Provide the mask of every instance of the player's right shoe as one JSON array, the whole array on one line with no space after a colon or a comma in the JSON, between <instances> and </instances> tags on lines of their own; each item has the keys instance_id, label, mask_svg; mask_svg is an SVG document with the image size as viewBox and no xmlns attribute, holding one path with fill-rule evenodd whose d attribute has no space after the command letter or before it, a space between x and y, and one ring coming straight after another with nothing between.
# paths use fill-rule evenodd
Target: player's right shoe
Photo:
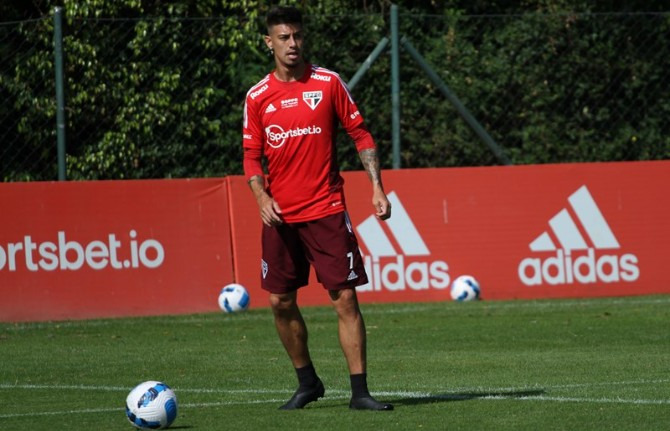
<instances>
[{"instance_id":1,"label":"player's right shoe","mask_svg":"<svg viewBox=\"0 0 670 431\"><path fill-rule=\"evenodd\" d=\"M286 410L301 409L311 402L316 401L324 396L325 390L322 380L318 379L317 384L312 388L305 388L299 387L290 400L279 408L281 410Z\"/></svg>"}]
</instances>

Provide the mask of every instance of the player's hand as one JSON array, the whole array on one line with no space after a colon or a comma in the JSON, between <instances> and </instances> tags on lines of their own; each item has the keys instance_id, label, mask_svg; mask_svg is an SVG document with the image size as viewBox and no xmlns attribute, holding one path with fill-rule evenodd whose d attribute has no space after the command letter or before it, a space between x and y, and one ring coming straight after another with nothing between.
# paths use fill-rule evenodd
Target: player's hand
<instances>
[{"instance_id":1,"label":"player's hand","mask_svg":"<svg viewBox=\"0 0 670 431\"><path fill-rule=\"evenodd\" d=\"M391 217L391 205L384 191L380 189L376 189L373 194L373 200L372 202L375 209L375 214L380 220L385 220Z\"/></svg>"},{"instance_id":2,"label":"player's hand","mask_svg":"<svg viewBox=\"0 0 670 431\"><path fill-rule=\"evenodd\" d=\"M281 217L281 209L276 201L272 197L265 195L258 200L261 218L264 224L269 227L279 225L283 223L283 219Z\"/></svg>"}]
</instances>

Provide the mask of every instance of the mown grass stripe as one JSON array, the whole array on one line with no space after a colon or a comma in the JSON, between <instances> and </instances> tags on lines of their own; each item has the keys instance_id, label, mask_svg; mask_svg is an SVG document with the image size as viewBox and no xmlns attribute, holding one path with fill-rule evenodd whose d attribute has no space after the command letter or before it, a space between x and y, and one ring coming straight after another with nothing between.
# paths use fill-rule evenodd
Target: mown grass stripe
<instances>
[{"instance_id":1,"label":"mown grass stripe","mask_svg":"<svg viewBox=\"0 0 670 431\"><path fill-rule=\"evenodd\" d=\"M548 390L597 387L602 386L653 385L657 384L670 383L670 379L656 379L648 380L643 379L639 380L561 384L559 385L549 384L545 385L539 384L523 386L503 387L461 387L448 389L448 393L456 394L460 392L474 393L478 392L485 393L522 391L543 389ZM47 390L74 390L97 391L130 391L133 387L96 385L65 385L31 384L0 383L0 389ZM172 388L178 393L198 393L245 394L280 394L293 393L294 389L224 389L202 388ZM382 395L391 394L425 394L432 389L425 389L420 392L410 391L380 391L374 392ZM329 389L328 393L349 393L349 390L335 389Z\"/></svg>"}]
</instances>

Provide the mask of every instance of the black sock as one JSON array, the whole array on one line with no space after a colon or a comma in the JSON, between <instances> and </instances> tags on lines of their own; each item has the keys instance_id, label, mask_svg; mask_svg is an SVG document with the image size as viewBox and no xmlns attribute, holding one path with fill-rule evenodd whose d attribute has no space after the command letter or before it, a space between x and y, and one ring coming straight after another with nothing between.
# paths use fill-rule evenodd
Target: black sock
<instances>
[{"instance_id":1,"label":"black sock","mask_svg":"<svg viewBox=\"0 0 670 431\"><path fill-rule=\"evenodd\" d=\"M363 373L359 374L354 374L350 375L350 379L352 392L352 398L358 398L368 396L370 395L368 390L367 383L367 373Z\"/></svg>"},{"instance_id":2,"label":"black sock","mask_svg":"<svg viewBox=\"0 0 670 431\"><path fill-rule=\"evenodd\" d=\"M295 368L300 387L311 388L317 385L318 378L314 367L312 363L308 365L300 368Z\"/></svg>"}]
</instances>

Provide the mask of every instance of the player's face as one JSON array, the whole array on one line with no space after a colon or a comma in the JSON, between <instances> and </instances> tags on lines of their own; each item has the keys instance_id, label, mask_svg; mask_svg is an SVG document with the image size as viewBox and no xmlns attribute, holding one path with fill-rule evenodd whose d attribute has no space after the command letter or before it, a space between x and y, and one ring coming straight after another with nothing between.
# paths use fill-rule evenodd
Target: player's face
<instances>
[{"instance_id":1,"label":"player's face","mask_svg":"<svg viewBox=\"0 0 670 431\"><path fill-rule=\"evenodd\" d=\"M269 28L269 35L265 36L265 41L269 49L274 50L274 56L277 63L289 68L292 68L302 64L303 62L302 50L304 41L302 27L297 24L279 24Z\"/></svg>"}]
</instances>

